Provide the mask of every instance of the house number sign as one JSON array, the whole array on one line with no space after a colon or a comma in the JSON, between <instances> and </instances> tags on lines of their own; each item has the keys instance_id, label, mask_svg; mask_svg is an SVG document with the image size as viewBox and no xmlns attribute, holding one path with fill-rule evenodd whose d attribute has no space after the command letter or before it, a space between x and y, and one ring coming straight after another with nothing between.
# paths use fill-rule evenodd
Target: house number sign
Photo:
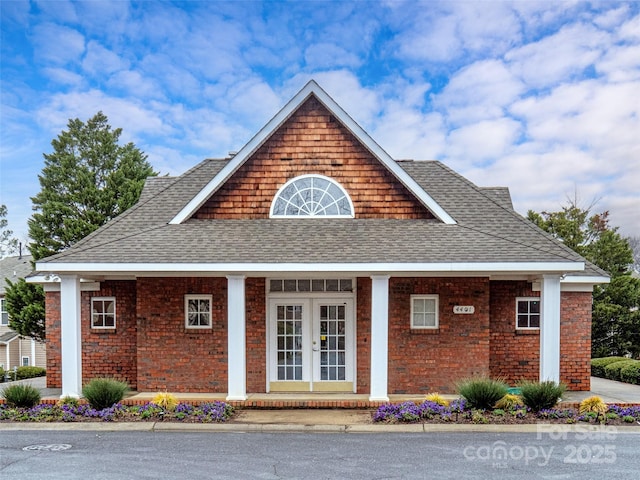
<instances>
[{"instance_id":1,"label":"house number sign","mask_svg":"<svg viewBox=\"0 0 640 480\"><path fill-rule=\"evenodd\" d=\"M474 306L464 306L460 305L458 306L454 306L453 309L453 313L456 314L472 314L476 311Z\"/></svg>"}]
</instances>

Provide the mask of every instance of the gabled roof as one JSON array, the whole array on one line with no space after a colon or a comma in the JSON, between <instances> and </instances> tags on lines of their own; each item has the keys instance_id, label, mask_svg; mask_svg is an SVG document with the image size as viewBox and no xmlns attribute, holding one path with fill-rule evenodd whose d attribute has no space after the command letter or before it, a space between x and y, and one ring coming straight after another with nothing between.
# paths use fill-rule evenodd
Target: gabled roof
<instances>
[{"instance_id":1,"label":"gabled roof","mask_svg":"<svg viewBox=\"0 0 640 480\"><path fill-rule=\"evenodd\" d=\"M356 138L363 145L412 193L416 196L425 207L430 210L433 215L445 224L453 224L457 222L429 194L391 158L387 152L383 149L334 101L315 81L311 80L233 157L229 163L182 208L169 223L174 224L181 224L190 218L222 184L226 182L277 129L312 95L327 108Z\"/></svg>"}]
</instances>

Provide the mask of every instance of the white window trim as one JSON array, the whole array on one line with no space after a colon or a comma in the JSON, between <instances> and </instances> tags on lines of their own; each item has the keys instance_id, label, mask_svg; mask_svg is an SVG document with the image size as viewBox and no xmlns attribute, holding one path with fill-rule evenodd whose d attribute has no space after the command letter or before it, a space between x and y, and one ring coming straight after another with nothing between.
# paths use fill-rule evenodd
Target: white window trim
<instances>
[{"instance_id":1,"label":"white window trim","mask_svg":"<svg viewBox=\"0 0 640 480\"><path fill-rule=\"evenodd\" d=\"M274 196L271 205L269 215L270 218L298 218L302 219L315 218L327 219L338 218L355 218L355 213L354 206L348 193L344 187L337 181L327 176L316 174L305 174L293 178L289 180L283 185L278 190ZM316 178L324 180L338 187L344 195L350 207L350 215L275 215L274 211L277 201L285 189L290 185L304 178Z\"/></svg>"},{"instance_id":2,"label":"white window trim","mask_svg":"<svg viewBox=\"0 0 640 480\"><path fill-rule=\"evenodd\" d=\"M30 357L28 356L22 356L20 366L31 366L30 359ZM27 360L27 364L25 365L24 361L25 359Z\"/></svg>"},{"instance_id":3,"label":"white window trim","mask_svg":"<svg viewBox=\"0 0 640 480\"><path fill-rule=\"evenodd\" d=\"M410 326L412 330L435 330L439 329L439 295L435 294L416 294L410 296ZM435 326L418 326L414 325L414 301L419 299L426 299L435 301Z\"/></svg>"},{"instance_id":4,"label":"white window trim","mask_svg":"<svg viewBox=\"0 0 640 480\"><path fill-rule=\"evenodd\" d=\"M6 299L1 297L0 302L0 326L8 326L9 322L9 318L8 313L6 309ZM3 320L4 315L2 315L6 313L6 317L7 319L6 324Z\"/></svg>"},{"instance_id":5,"label":"white window trim","mask_svg":"<svg viewBox=\"0 0 640 480\"><path fill-rule=\"evenodd\" d=\"M193 330L212 329L213 325L213 317L212 313L213 301L213 296L205 294L189 294L184 296L184 307L185 313L184 320L185 328L188 329ZM188 318L189 312L188 308L189 300L209 300L209 325L199 325L195 326L189 325L189 322Z\"/></svg>"},{"instance_id":6,"label":"white window trim","mask_svg":"<svg viewBox=\"0 0 640 480\"><path fill-rule=\"evenodd\" d=\"M96 330L115 330L117 325L117 308L116 297L91 297L91 304L90 319L91 329ZM94 301L113 301L114 311L113 313L114 317L114 326L94 326L93 305Z\"/></svg>"},{"instance_id":7,"label":"white window trim","mask_svg":"<svg viewBox=\"0 0 640 480\"><path fill-rule=\"evenodd\" d=\"M540 327L520 327L518 324L518 305L520 301L536 301L541 302L541 297L517 297L515 304L515 322L516 330L526 330L535 331L540 330ZM539 317L540 315L540 322L542 318L542 313L540 310Z\"/></svg>"}]
</instances>

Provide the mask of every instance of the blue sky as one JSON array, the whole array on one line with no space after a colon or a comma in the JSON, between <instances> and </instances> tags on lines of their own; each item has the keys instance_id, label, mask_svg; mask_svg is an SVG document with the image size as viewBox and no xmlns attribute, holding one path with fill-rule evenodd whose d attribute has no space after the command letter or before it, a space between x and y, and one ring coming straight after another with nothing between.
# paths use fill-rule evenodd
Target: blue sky
<instances>
[{"instance_id":1,"label":"blue sky","mask_svg":"<svg viewBox=\"0 0 640 480\"><path fill-rule=\"evenodd\" d=\"M610 210L611 219L623 235L640 236L640 2L499 2L495 1L269 2L131 2L1 1L1 39L0 172L1 203L7 205L9 226L19 238L25 239L32 197L41 189L37 178L44 164L42 154L52 152L51 142L65 127L69 118L87 119L102 110L112 126L123 128L122 141L134 141L161 174L180 174L203 159L238 150L312 77L394 158L439 159L480 186L509 186L517 210L524 215L528 209L556 211L574 197L585 207L595 202L594 211Z\"/></svg>"}]
</instances>

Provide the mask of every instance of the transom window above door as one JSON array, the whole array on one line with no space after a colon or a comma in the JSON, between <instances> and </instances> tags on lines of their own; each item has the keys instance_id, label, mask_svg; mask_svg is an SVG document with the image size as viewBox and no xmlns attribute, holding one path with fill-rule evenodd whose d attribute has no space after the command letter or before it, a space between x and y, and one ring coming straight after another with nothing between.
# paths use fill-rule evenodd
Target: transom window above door
<instances>
[{"instance_id":1,"label":"transom window above door","mask_svg":"<svg viewBox=\"0 0 640 480\"><path fill-rule=\"evenodd\" d=\"M269 288L270 292L353 292L353 287L354 283L353 279L271 279L269 282Z\"/></svg>"},{"instance_id":2,"label":"transom window above door","mask_svg":"<svg viewBox=\"0 0 640 480\"><path fill-rule=\"evenodd\" d=\"M328 177L320 175L303 175L291 179L278 190L271 205L270 216L274 218L293 217L305 217L354 218L354 210L352 202L346 191L339 183Z\"/></svg>"}]
</instances>

